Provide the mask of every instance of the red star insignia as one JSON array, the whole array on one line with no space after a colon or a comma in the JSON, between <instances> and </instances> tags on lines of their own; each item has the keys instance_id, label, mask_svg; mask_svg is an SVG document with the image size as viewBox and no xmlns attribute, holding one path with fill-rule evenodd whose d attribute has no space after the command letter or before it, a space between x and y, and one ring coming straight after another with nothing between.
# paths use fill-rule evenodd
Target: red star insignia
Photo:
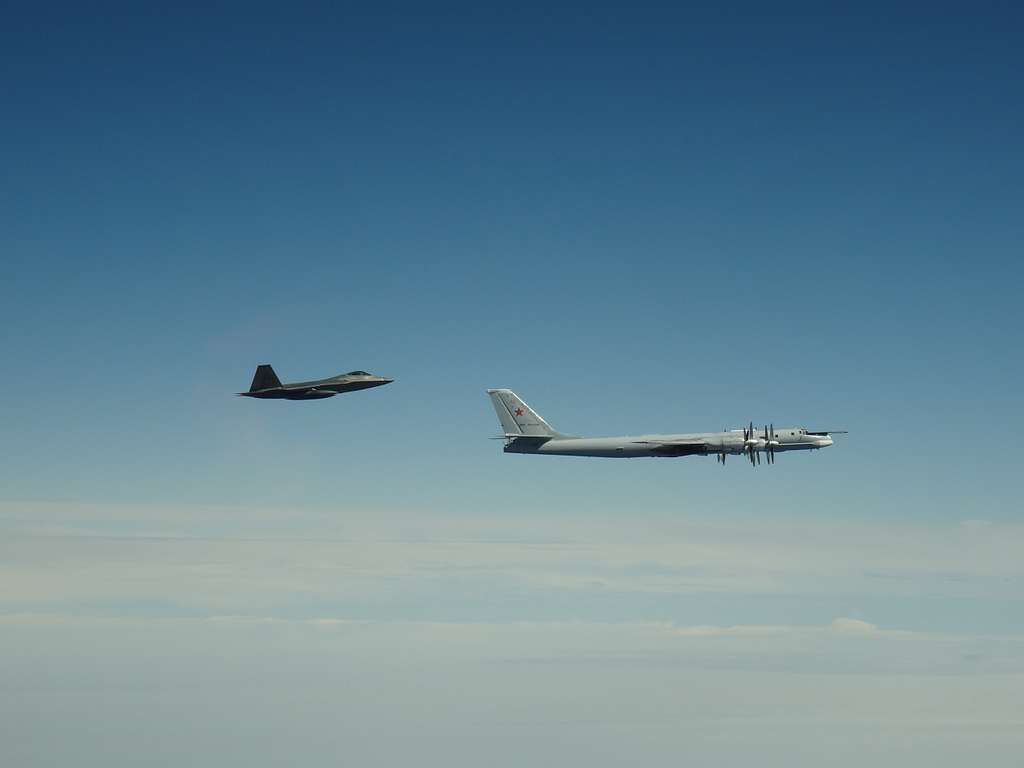
<instances>
[{"instance_id":1,"label":"red star insignia","mask_svg":"<svg viewBox=\"0 0 1024 768\"><path fill-rule=\"evenodd\" d=\"M514 412L515 416L520 417L523 415L523 411L521 408L517 408Z\"/></svg>"}]
</instances>

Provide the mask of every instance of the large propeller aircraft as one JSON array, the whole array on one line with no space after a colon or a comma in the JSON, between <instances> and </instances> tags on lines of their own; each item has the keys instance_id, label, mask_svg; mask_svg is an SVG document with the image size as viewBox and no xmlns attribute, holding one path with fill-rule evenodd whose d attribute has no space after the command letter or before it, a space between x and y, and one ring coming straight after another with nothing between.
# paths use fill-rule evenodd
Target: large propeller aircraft
<instances>
[{"instance_id":1,"label":"large propeller aircraft","mask_svg":"<svg viewBox=\"0 0 1024 768\"><path fill-rule=\"evenodd\" d=\"M746 456L752 466L759 466L764 455L766 464L774 464L777 453L802 450L815 450L833 445L832 434L846 433L841 430L824 430L812 431L799 427L775 428L773 424L767 424L759 434L752 422L746 428L719 432L645 435L610 437L578 437L557 432L510 389L491 389L488 393L503 428L506 453L515 453L627 458L648 456L677 457L714 454L723 466L729 454Z\"/></svg>"}]
</instances>

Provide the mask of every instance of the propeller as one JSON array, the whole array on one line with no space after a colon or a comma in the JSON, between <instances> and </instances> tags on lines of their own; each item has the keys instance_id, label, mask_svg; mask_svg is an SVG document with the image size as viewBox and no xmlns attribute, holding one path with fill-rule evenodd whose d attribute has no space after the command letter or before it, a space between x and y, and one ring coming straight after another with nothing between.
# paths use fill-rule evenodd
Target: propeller
<instances>
[{"instance_id":1,"label":"propeller","mask_svg":"<svg viewBox=\"0 0 1024 768\"><path fill-rule=\"evenodd\" d=\"M774 464L775 458L775 447L780 444L775 438L774 428L772 424L769 429L769 425L765 425L763 432L764 447L766 455L766 459L769 464Z\"/></svg>"},{"instance_id":2,"label":"propeller","mask_svg":"<svg viewBox=\"0 0 1024 768\"><path fill-rule=\"evenodd\" d=\"M751 421L748 428L744 428L744 452L747 454L752 466L757 466L760 462L760 457L757 449L760 444L755 435L752 422Z\"/></svg>"},{"instance_id":3,"label":"propeller","mask_svg":"<svg viewBox=\"0 0 1024 768\"><path fill-rule=\"evenodd\" d=\"M765 425L761 434L756 433L751 421L748 426L743 429L743 451L747 456L752 466L759 466L761 462L761 452L765 452L765 463L774 465L776 448L781 444L776 435L773 424Z\"/></svg>"},{"instance_id":4,"label":"propeller","mask_svg":"<svg viewBox=\"0 0 1024 768\"><path fill-rule=\"evenodd\" d=\"M769 433L770 437L767 442L768 451L770 458L770 463L775 464L775 448L781 444L776 438L773 424L769 424Z\"/></svg>"}]
</instances>

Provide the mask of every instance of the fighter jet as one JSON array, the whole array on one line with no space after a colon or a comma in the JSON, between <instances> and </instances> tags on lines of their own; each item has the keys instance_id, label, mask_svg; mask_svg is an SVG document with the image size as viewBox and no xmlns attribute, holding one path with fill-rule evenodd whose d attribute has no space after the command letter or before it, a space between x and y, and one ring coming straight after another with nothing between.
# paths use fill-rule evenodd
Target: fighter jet
<instances>
[{"instance_id":1,"label":"fighter jet","mask_svg":"<svg viewBox=\"0 0 1024 768\"><path fill-rule=\"evenodd\" d=\"M236 393L243 396L265 399L311 400L328 398L340 393L370 388L391 383L392 379L377 376L364 371L358 370L319 380L286 384L282 384L270 364L262 364L257 367L249 392Z\"/></svg>"},{"instance_id":2,"label":"fighter jet","mask_svg":"<svg viewBox=\"0 0 1024 768\"><path fill-rule=\"evenodd\" d=\"M676 457L714 454L723 466L727 455L744 455L754 467L760 465L763 453L766 464L774 464L776 453L804 450L815 450L833 445L832 435L846 432L841 430L810 430L800 427L784 427L776 430L772 424L758 431L751 422L748 427L720 432L642 435L614 437L580 437L564 434L555 430L513 392L507 389L489 389L488 393L503 428L506 453L539 454L597 457Z\"/></svg>"}]
</instances>

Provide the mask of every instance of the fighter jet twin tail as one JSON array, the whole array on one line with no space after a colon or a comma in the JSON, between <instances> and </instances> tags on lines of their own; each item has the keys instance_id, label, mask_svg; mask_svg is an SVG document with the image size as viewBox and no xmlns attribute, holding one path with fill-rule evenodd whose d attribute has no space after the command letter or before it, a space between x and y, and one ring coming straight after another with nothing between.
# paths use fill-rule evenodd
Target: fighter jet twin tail
<instances>
[{"instance_id":1,"label":"fighter jet twin tail","mask_svg":"<svg viewBox=\"0 0 1024 768\"><path fill-rule=\"evenodd\" d=\"M760 465L763 453L766 464L774 464L776 453L819 449L833 445L832 435L846 432L841 430L811 430L801 427L785 427L777 429L771 424L758 431L751 422L746 428L717 432L637 435L614 437L581 437L564 434L555 430L512 391L507 389L490 389L488 393L503 429L506 453L621 458L644 457L678 457L713 454L722 465L730 454L746 456L752 466ZM311 400L328 398L338 394L389 384L394 380L357 370L320 380L282 384L271 366L264 364L257 367L250 389L237 395L263 399Z\"/></svg>"}]
</instances>

